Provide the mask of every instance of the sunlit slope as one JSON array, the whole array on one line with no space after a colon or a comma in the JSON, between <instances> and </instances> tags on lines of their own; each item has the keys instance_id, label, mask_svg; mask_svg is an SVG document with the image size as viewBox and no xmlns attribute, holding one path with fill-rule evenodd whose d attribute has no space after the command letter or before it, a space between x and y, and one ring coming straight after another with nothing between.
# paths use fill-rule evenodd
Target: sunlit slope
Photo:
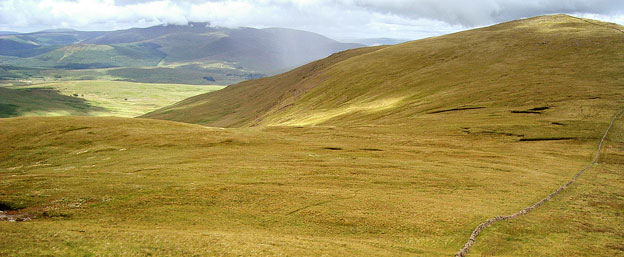
<instances>
[{"instance_id":1,"label":"sunlit slope","mask_svg":"<svg viewBox=\"0 0 624 257\"><path fill-rule=\"evenodd\" d=\"M274 125L413 124L413 120L429 113L449 109L482 108L474 111L500 116L512 115L511 111L525 111L533 108L550 107L546 114L555 112L557 117L566 118L569 113L578 111L582 106L596 102L612 102L622 98L621 90L624 79L624 37L621 26L562 15L553 15L514 21L484 28L410 42L389 47L352 50L340 54L346 58L334 61L330 58L316 62L320 67L310 71L314 64L271 78L252 81L231 86L225 90L195 97L147 115L149 117L218 126ZM447 111L435 115L448 115Z\"/></svg>"},{"instance_id":2,"label":"sunlit slope","mask_svg":"<svg viewBox=\"0 0 624 257\"><path fill-rule=\"evenodd\" d=\"M261 117L281 103L288 94L300 94L307 87L313 87L323 78L318 78L326 69L342 61L361 54L372 52L381 48L361 48L335 54L325 59L308 64L286 73L266 78L245 82L224 88L217 94L205 94L187 99L173 105L148 114L145 117L211 125L225 127L235 127L253 124Z\"/></svg>"}]
</instances>

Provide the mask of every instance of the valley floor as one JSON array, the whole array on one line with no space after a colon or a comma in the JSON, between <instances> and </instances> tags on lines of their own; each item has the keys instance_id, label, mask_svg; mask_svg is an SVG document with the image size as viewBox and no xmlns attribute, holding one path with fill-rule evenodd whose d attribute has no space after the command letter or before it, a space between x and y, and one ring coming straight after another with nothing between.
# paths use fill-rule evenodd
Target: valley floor
<instances>
[{"instance_id":1,"label":"valley floor","mask_svg":"<svg viewBox=\"0 0 624 257\"><path fill-rule=\"evenodd\" d=\"M139 83L120 81L92 80L81 80L79 81L63 81L14 84L0 84L0 118L23 116L66 116L70 115L83 116L102 116L135 117L163 107L192 96L222 89L224 86L203 85Z\"/></svg>"}]
</instances>

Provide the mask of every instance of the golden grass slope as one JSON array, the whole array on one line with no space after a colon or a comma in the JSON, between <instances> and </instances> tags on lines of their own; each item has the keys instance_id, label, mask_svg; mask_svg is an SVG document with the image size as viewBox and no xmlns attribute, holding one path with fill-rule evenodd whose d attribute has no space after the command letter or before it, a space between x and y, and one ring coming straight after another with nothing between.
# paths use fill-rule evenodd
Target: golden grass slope
<instances>
[{"instance_id":1,"label":"golden grass slope","mask_svg":"<svg viewBox=\"0 0 624 257\"><path fill-rule=\"evenodd\" d=\"M195 97L166 108L144 115L148 117L227 127L258 125L287 125L394 124L398 123L411 124L414 118L435 110L469 107L502 108L507 110L549 106L556 106L563 109L571 103L598 97L621 100L622 95L614 91L621 88L624 63L624 41L620 26L563 15L554 15L509 22L493 26L381 48L369 48L346 51L340 54L341 58L334 57L316 62L276 77L253 81L231 86L225 90Z\"/></svg>"},{"instance_id":2,"label":"golden grass slope","mask_svg":"<svg viewBox=\"0 0 624 257\"><path fill-rule=\"evenodd\" d=\"M206 94L186 99L180 102L148 114L143 117L165 119L224 127L237 127L253 123L262 115L268 111L273 109L284 100L286 94L301 94L303 90L316 84L316 76L334 64L357 55L373 51L382 47L375 48L362 48L334 54L325 59L308 64L289 72L274 76L251 81L247 81L221 90L219 94ZM312 82L305 78L315 75Z\"/></svg>"},{"instance_id":3,"label":"golden grass slope","mask_svg":"<svg viewBox=\"0 0 624 257\"><path fill-rule=\"evenodd\" d=\"M38 217L28 222L0 222L3 238L0 244L0 254L21 256L44 255L229 255L262 256L271 255L450 256L461 247L475 225L488 217L515 212L551 192L590 160L601 130L608 125L607 113L583 122L565 121L566 126L553 125L545 128L543 122L529 122L522 127L526 134L545 135L558 131L556 136L580 138L576 140L540 141L519 141L518 137L485 125L431 118L420 120L424 125L408 129L391 126L349 128L341 127L271 127L236 129L221 129L157 120L96 117L0 118L0 203L14 207L16 213L28 213ZM512 223L498 224L484 233L472 252L508 256L531 255L535 256L572 255L614 256L621 253L621 196L624 192L621 177L622 120L608 140L608 151L601 163L578 181L582 188L564 193L538 210ZM556 242L557 248L551 248L547 242ZM469 133L459 127L470 126ZM468 117L480 117L469 112Z\"/></svg>"}]
</instances>

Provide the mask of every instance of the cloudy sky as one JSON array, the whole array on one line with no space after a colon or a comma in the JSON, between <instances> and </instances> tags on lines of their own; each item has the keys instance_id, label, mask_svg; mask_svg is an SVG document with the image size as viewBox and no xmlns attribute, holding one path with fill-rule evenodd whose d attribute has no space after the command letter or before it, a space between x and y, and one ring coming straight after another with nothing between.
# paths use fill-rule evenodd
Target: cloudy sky
<instances>
[{"instance_id":1,"label":"cloudy sky","mask_svg":"<svg viewBox=\"0 0 624 257\"><path fill-rule=\"evenodd\" d=\"M0 0L0 31L10 31L27 32L58 28L71 28L79 30L114 30L135 27L144 27L161 24L185 24L189 21L210 21L212 25L229 27L246 26L259 28L268 27L285 27L312 31L338 39L384 37L414 39L443 34L515 19L546 14L563 13L624 24L624 0L419 0L261 0L257 1L245 0L222 1L218 0L64 0Z\"/></svg>"}]
</instances>

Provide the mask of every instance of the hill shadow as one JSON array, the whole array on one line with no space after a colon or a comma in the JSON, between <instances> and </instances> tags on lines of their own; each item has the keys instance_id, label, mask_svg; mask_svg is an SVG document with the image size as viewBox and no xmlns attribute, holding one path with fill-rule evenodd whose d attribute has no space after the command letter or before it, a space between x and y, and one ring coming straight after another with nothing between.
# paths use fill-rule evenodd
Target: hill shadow
<instances>
[{"instance_id":1,"label":"hill shadow","mask_svg":"<svg viewBox=\"0 0 624 257\"><path fill-rule=\"evenodd\" d=\"M69 115L84 116L88 115L92 112L102 112L107 111L107 109L91 105L84 99L72 96L62 94L57 90L50 88L12 88L0 87L0 118L4 118L20 116L27 114L42 114L44 117L46 113L52 115Z\"/></svg>"}]
</instances>

